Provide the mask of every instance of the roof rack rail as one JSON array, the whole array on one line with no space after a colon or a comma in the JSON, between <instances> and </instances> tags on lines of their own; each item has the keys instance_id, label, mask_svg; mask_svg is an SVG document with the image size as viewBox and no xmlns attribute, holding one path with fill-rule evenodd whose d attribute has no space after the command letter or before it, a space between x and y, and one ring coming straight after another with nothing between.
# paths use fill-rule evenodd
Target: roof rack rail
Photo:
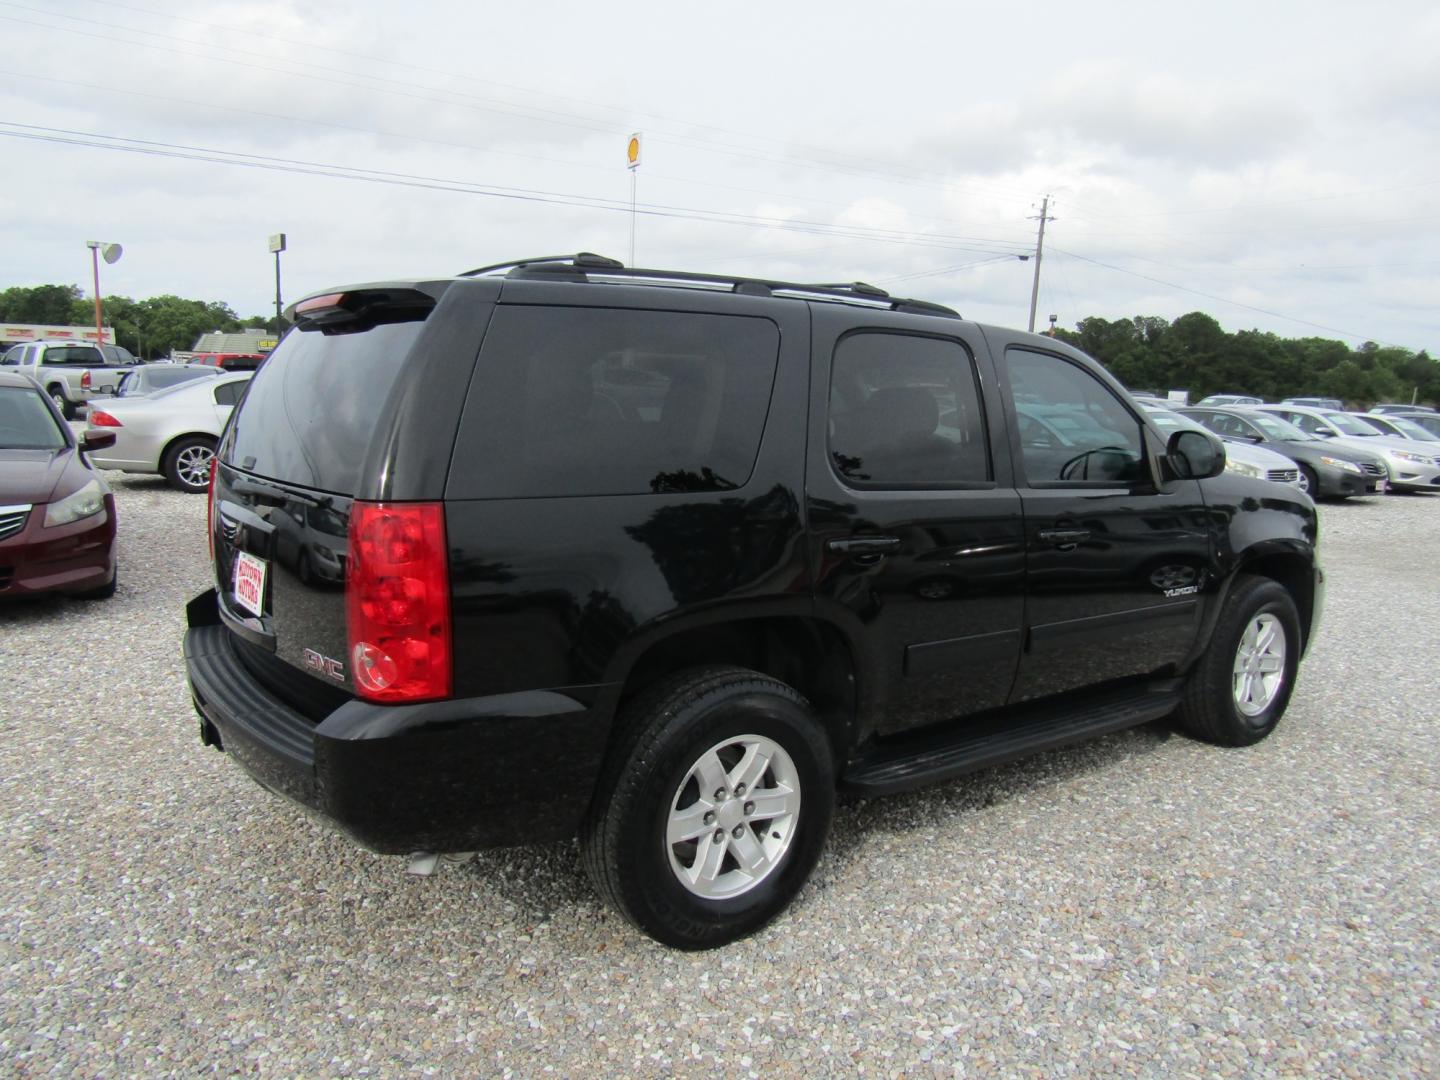
<instances>
[{"instance_id":1,"label":"roof rack rail","mask_svg":"<svg viewBox=\"0 0 1440 1080\"><path fill-rule=\"evenodd\" d=\"M718 274L627 267L619 261L589 252L573 255L547 256L494 264L465 272L458 276L474 276L505 271L507 277L540 277L577 281L604 280L657 285L673 285L723 290L745 295L786 296L877 307L898 312L957 318L962 317L954 309L935 303L892 296L884 290L864 282L809 284Z\"/></svg>"},{"instance_id":2,"label":"roof rack rail","mask_svg":"<svg viewBox=\"0 0 1440 1080\"><path fill-rule=\"evenodd\" d=\"M481 267L463 272L457 276L477 276L498 271L549 264L565 264L578 268L596 268L619 269L623 268L623 263L598 254L587 252L575 254L544 256L509 261Z\"/></svg>"}]
</instances>

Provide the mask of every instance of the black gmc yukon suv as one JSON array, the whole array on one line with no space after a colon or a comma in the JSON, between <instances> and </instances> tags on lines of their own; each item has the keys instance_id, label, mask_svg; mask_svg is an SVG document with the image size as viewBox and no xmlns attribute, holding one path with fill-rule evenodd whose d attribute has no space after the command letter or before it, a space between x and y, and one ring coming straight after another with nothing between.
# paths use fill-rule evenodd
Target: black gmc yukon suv
<instances>
[{"instance_id":1,"label":"black gmc yukon suv","mask_svg":"<svg viewBox=\"0 0 1440 1080\"><path fill-rule=\"evenodd\" d=\"M892 793L1173 714L1183 728L1221 745L1248 745L1268 735L1285 709L1322 603L1314 504L1289 486L1223 473L1223 446L1203 431L1178 430L1167 441L1114 380L1088 357L1050 338L972 324L950 310L860 285L821 286L641 270L587 254L489 267L450 279L361 285L306 299L291 309L296 324L252 382L220 443L209 506L215 587L190 602L184 653L203 741L234 756L262 784L312 809L377 853L449 852L578 836L596 887L641 930L674 947L714 947L755 930L784 908L817 863L838 793Z\"/></svg>"}]
</instances>

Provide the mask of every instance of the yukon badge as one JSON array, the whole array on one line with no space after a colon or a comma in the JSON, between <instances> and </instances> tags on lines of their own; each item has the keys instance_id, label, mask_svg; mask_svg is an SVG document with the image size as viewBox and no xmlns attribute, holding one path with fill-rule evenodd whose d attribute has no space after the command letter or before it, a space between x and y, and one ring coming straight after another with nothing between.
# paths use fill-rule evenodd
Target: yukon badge
<instances>
[{"instance_id":1,"label":"yukon badge","mask_svg":"<svg viewBox=\"0 0 1440 1080\"><path fill-rule=\"evenodd\" d=\"M307 648L303 650L303 658L306 666L329 677L334 680L344 683L345 675L343 664L339 661L323 655L314 650Z\"/></svg>"}]
</instances>

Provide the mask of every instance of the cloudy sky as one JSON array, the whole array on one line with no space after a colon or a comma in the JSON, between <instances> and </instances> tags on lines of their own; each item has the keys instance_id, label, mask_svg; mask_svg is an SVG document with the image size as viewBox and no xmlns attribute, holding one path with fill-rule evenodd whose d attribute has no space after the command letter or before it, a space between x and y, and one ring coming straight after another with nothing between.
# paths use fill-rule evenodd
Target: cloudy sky
<instances>
[{"instance_id":1,"label":"cloudy sky","mask_svg":"<svg viewBox=\"0 0 1440 1080\"><path fill-rule=\"evenodd\" d=\"M102 292L141 297L167 293L228 303L242 316L274 310L269 233L286 232L285 299L338 284L411 275L435 276L520 256L591 250L630 260L632 179L625 167L626 136L643 132L635 245L639 264L811 281L866 280L902 294L945 302L977 320L1023 327L1028 315L1037 213L1051 196L1037 323L1209 311L1225 326L1440 349L1440 9L1432 3L1228 2L1193 5L1182 15L1152 3L717 4L283 0L0 0L0 156L4 169L0 287L58 282L91 287L87 238L121 242L125 255L102 273Z\"/></svg>"}]
</instances>

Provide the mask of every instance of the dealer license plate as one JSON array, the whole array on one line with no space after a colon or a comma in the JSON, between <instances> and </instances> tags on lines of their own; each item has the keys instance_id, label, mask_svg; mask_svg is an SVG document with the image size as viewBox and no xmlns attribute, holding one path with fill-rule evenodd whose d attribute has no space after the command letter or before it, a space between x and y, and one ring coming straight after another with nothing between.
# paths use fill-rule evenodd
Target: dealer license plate
<instances>
[{"instance_id":1,"label":"dealer license plate","mask_svg":"<svg viewBox=\"0 0 1440 1080\"><path fill-rule=\"evenodd\" d=\"M267 566L266 561L241 551L235 553L233 584L235 600L239 605L257 616L264 615L262 607Z\"/></svg>"}]
</instances>

